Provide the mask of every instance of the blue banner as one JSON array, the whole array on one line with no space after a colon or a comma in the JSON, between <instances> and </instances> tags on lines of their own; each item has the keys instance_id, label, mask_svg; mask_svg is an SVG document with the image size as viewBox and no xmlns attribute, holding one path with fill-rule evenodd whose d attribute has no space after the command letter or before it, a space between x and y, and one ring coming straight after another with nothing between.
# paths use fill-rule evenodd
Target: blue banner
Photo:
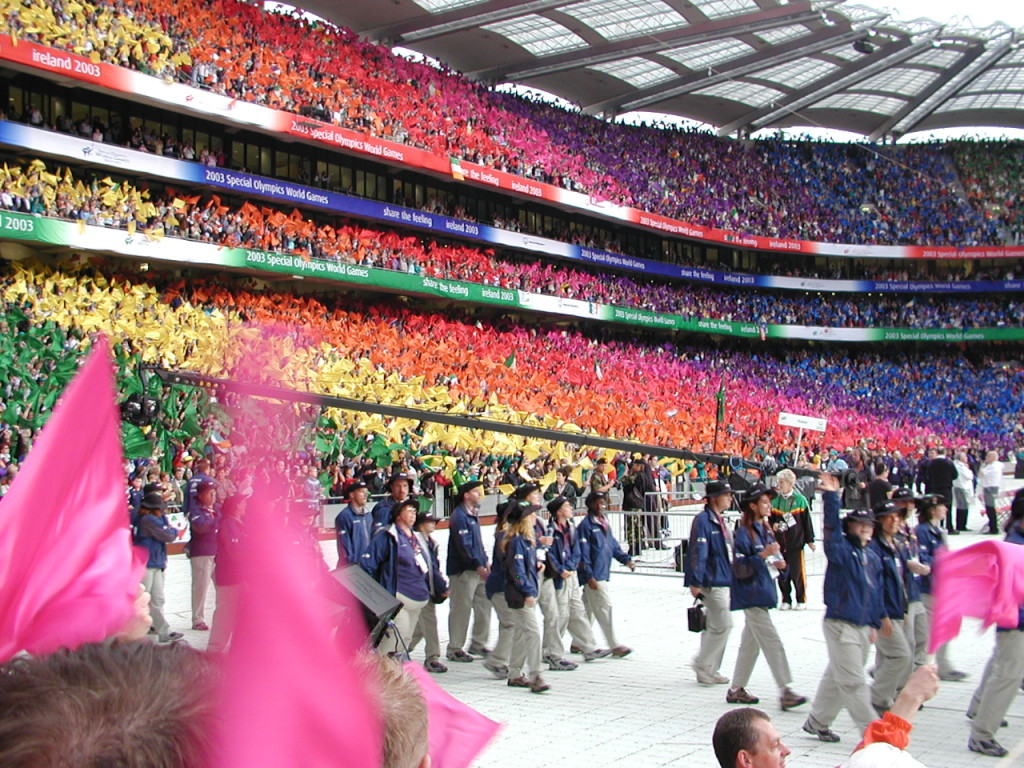
<instances>
[{"instance_id":1,"label":"blue banner","mask_svg":"<svg viewBox=\"0 0 1024 768\"><path fill-rule=\"evenodd\" d=\"M440 236L554 256L591 265L668 278L727 287L796 290L808 292L879 293L983 293L1024 291L1024 280L944 282L834 280L722 272L700 267L682 266L604 251L394 205L264 177L160 156L0 120L0 144L65 159L150 175L171 182L197 184L230 191L250 197L330 212L435 233Z\"/></svg>"}]
</instances>

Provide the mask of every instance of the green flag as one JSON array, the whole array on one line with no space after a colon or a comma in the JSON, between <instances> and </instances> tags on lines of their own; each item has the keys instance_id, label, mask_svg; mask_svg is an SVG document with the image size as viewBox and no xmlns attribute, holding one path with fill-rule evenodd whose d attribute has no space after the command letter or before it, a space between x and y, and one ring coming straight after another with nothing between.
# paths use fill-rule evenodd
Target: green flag
<instances>
[{"instance_id":1,"label":"green flag","mask_svg":"<svg viewBox=\"0 0 1024 768\"><path fill-rule=\"evenodd\" d=\"M504 362L504 366L510 369L515 369L516 365L516 353L514 350L506 359Z\"/></svg>"},{"instance_id":2,"label":"green flag","mask_svg":"<svg viewBox=\"0 0 1024 768\"><path fill-rule=\"evenodd\" d=\"M716 422L720 423L724 421L725 417L725 407L726 403L725 386L724 378L723 378L719 389L716 396L717 405Z\"/></svg>"}]
</instances>

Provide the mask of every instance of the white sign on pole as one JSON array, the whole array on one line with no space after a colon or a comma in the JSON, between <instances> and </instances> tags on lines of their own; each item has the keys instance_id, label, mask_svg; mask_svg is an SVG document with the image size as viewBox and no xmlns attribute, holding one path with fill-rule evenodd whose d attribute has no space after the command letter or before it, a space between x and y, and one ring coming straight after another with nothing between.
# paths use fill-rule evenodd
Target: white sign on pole
<instances>
[{"instance_id":1,"label":"white sign on pole","mask_svg":"<svg viewBox=\"0 0 1024 768\"><path fill-rule=\"evenodd\" d=\"M822 432L826 432L827 421L826 419L781 412L779 416L778 423L784 426L796 427L800 429L807 429L813 431Z\"/></svg>"}]
</instances>

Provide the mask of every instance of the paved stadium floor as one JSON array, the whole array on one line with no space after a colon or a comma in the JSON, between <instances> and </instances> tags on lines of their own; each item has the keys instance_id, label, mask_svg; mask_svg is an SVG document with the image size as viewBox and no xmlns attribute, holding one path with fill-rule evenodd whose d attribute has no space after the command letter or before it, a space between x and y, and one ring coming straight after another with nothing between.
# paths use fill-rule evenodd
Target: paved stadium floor
<instances>
[{"instance_id":1,"label":"paved stadium floor","mask_svg":"<svg viewBox=\"0 0 1024 768\"><path fill-rule=\"evenodd\" d=\"M709 741L715 721L732 706L725 703L726 686L700 687L688 665L698 646L698 636L686 631L685 609L692 602L684 592L681 577L615 574L612 579L615 620L620 639L635 649L629 658L597 660L570 672L552 672L544 675L553 688L542 696L511 688L491 677L480 664L449 664L450 671L436 678L451 693L505 726L477 763L481 768L520 768L524 765L565 768L717 766ZM968 727L964 711L993 646L993 630L980 635L977 622L969 622L951 648L951 659L971 677L963 683L943 683L939 694L921 711L912 736L911 753L928 767L935 768L998 764L996 760L967 751ZM790 768L838 766L859 741L853 723L843 711L832 728L843 737L838 744L823 744L800 730L810 704L784 714L778 709L774 683L762 658L747 689L758 695L793 754L787 759ZM820 625L823 616L820 551L810 559L809 610L772 613L787 648L796 691L812 698L827 658ZM167 613L174 629L183 631L192 646L204 648L209 634L190 630L189 567L184 555L170 557L167 580ZM999 734L1004 747L1024 749L1024 692L1008 712L1009 726ZM723 672L731 674L742 626L742 615L736 614ZM447 605L438 608L442 649L447 637ZM958 549L984 537L970 534L952 538ZM333 542L324 542L325 559L332 567L337 559ZM413 656L422 661L422 646ZM212 595L207 617L212 616Z\"/></svg>"}]
</instances>

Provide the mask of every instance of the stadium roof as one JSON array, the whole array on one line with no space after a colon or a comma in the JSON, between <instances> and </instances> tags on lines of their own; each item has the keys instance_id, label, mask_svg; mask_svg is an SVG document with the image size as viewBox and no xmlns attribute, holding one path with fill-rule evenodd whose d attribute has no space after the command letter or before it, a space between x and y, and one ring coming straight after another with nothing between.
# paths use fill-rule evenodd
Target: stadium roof
<instances>
[{"instance_id":1,"label":"stadium roof","mask_svg":"<svg viewBox=\"0 0 1024 768\"><path fill-rule=\"evenodd\" d=\"M608 117L632 111L663 112L712 124L723 134L769 128L814 125L858 133L872 138L952 127L994 126L1024 128L1024 32L999 23L979 29L924 20L898 21L877 10L839 0L529 0L303 0L301 7L378 42L409 48L443 62L476 79L497 83L510 82L541 89L580 105L585 112Z\"/></svg>"}]
</instances>

